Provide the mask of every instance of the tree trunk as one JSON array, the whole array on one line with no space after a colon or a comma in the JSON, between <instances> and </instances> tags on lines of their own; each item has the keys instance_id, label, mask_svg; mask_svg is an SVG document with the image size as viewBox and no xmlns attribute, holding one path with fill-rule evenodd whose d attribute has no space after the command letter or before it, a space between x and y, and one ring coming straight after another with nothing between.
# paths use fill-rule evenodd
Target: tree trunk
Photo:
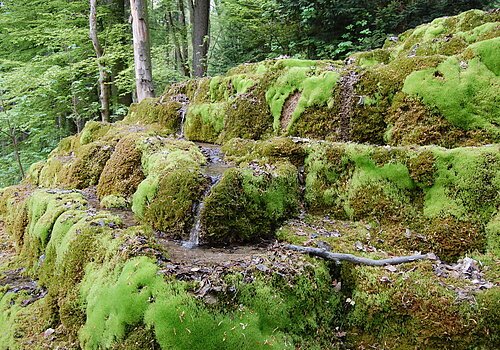
<instances>
[{"instance_id":1,"label":"tree trunk","mask_svg":"<svg viewBox=\"0 0 500 350\"><path fill-rule=\"evenodd\" d=\"M174 45L174 55L176 66L181 73L183 70L182 66L183 64L183 59L180 44L177 35L177 26L175 22L175 19L171 11L168 11L165 16L165 18L170 36Z\"/></svg>"},{"instance_id":2,"label":"tree trunk","mask_svg":"<svg viewBox=\"0 0 500 350\"><path fill-rule=\"evenodd\" d=\"M154 90L152 76L152 72L149 37L149 30L147 20L147 0L130 0L133 36L134 56L134 60L136 83L137 100L139 102L148 97L154 97Z\"/></svg>"},{"instance_id":3,"label":"tree trunk","mask_svg":"<svg viewBox=\"0 0 500 350\"><path fill-rule=\"evenodd\" d=\"M207 66L207 58L209 43L209 39L208 35L209 31L209 22L210 0L195 0L193 4L191 1L192 9L192 21L193 30L192 35L193 57L193 75L196 77L201 77L206 74Z\"/></svg>"},{"instance_id":4,"label":"tree trunk","mask_svg":"<svg viewBox=\"0 0 500 350\"><path fill-rule=\"evenodd\" d=\"M99 89L100 95L99 97L101 105L101 120L108 123L110 114L110 76L106 69L102 59L103 53L102 47L99 42L97 30L97 0L90 0L90 13L89 18L90 36L96 54L99 70Z\"/></svg>"},{"instance_id":5,"label":"tree trunk","mask_svg":"<svg viewBox=\"0 0 500 350\"><path fill-rule=\"evenodd\" d=\"M184 3L184 0L178 0L179 19L180 27L180 35L181 57L183 58L182 65L183 74L188 77L190 76L190 69L188 59L188 28L186 20L186 11Z\"/></svg>"},{"instance_id":6,"label":"tree trunk","mask_svg":"<svg viewBox=\"0 0 500 350\"><path fill-rule=\"evenodd\" d=\"M23 167L20 156L19 150L19 146L16 133L15 134L15 129L9 126L14 150L14 152L15 158L18 164L19 168L22 178L26 177L25 176L24 168Z\"/></svg>"}]
</instances>

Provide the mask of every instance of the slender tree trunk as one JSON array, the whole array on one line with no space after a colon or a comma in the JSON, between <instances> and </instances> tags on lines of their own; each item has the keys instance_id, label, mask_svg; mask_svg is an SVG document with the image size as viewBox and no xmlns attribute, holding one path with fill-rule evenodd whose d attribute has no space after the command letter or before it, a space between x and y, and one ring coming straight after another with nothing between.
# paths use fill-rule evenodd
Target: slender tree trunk
<instances>
[{"instance_id":1,"label":"slender tree trunk","mask_svg":"<svg viewBox=\"0 0 500 350\"><path fill-rule=\"evenodd\" d=\"M184 0L178 0L179 19L180 27L180 39L181 55L183 58L182 65L182 69L185 76L190 77L190 69L188 59L188 28L186 18L186 11L185 7Z\"/></svg>"},{"instance_id":2,"label":"slender tree trunk","mask_svg":"<svg viewBox=\"0 0 500 350\"><path fill-rule=\"evenodd\" d=\"M10 117L4 105L3 100L0 95L0 112L4 112L5 113L7 118L6 118L8 130L8 133L2 130L0 131L3 133L8 136L11 140L14 150L14 156L19 168L22 178L24 178L25 174L23 166L21 160L18 140L17 138L16 131L15 127L11 124ZM0 92L1 94L1 89Z\"/></svg>"},{"instance_id":3,"label":"slender tree trunk","mask_svg":"<svg viewBox=\"0 0 500 350\"><path fill-rule=\"evenodd\" d=\"M193 75L196 77L201 77L206 75L207 67L207 58L209 43L209 39L208 35L209 31L209 22L210 0L196 0L191 2L192 8L192 24L193 28L192 35L193 57Z\"/></svg>"},{"instance_id":4,"label":"slender tree trunk","mask_svg":"<svg viewBox=\"0 0 500 350\"><path fill-rule=\"evenodd\" d=\"M154 97L154 90L152 76L152 71L150 50L149 33L147 19L147 4L146 0L130 0L132 22L135 70L136 82L137 100L139 102L148 97Z\"/></svg>"},{"instance_id":5,"label":"slender tree trunk","mask_svg":"<svg viewBox=\"0 0 500 350\"><path fill-rule=\"evenodd\" d=\"M165 16L165 20L167 24L169 34L172 39L172 41L174 45L174 52L175 62L178 69L178 70L182 72L183 70L182 65L183 67L183 59L180 45L177 34L177 26L176 26L174 17L171 11L168 11Z\"/></svg>"},{"instance_id":6,"label":"slender tree trunk","mask_svg":"<svg viewBox=\"0 0 500 350\"><path fill-rule=\"evenodd\" d=\"M99 42L97 30L97 0L90 0L90 13L89 18L90 36L96 54L99 70L99 86L101 109L101 120L105 122L109 121L110 111L110 76L106 69L106 66L104 65L102 60L103 52L102 48Z\"/></svg>"},{"instance_id":7,"label":"slender tree trunk","mask_svg":"<svg viewBox=\"0 0 500 350\"><path fill-rule=\"evenodd\" d=\"M21 161L19 149L19 146L16 133L14 128L11 127L9 122L9 126L14 152L15 158L18 164L19 168L22 178L24 178L25 174L23 166Z\"/></svg>"}]
</instances>

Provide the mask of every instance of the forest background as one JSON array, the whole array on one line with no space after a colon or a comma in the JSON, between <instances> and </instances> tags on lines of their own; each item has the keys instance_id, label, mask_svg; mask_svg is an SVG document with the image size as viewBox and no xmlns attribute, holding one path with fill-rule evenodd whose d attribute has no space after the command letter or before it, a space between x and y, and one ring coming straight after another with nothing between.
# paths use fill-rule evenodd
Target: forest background
<instances>
[{"instance_id":1,"label":"forest background","mask_svg":"<svg viewBox=\"0 0 500 350\"><path fill-rule=\"evenodd\" d=\"M61 138L82 130L86 121L101 119L101 107L99 97L99 68L105 67L110 91L110 120L115 121L124 117L135 98L134 60L129 0L101 0L96 2L96 30L102 53L98 55L89 35L90 4L88 0L2 0L0 4L0 188L18 182L30 164L45 158ZM437 17L456 14L472 8L489 10L499 8L499 0L380 0L368 1L360 0L144 0L148 9L149 39L152 60L154 89L159 95L169 84L198 76L223 74L230 68L242 63L282 57L309 59L344 59L349 53L379 47L389 38ZM201 38L208 49L201 70L196 63L193 68L193 42L196 24L201 18L194 14L196 7L205 5L209 24L208 34Z\"/></svg>"}]
</instances>

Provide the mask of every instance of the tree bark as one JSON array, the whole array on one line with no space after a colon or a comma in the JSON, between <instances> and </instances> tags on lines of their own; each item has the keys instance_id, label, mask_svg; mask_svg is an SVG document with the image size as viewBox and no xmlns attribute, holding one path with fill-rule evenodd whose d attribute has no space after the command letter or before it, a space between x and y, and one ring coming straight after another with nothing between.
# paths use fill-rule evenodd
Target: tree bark
<instances>
[{"instance_id":1,"label":"tree bark","mask_svg":"<svg viewBox=\"0 0 500 350\"><path fill-rule=\"evenodd\" d=\"M23 166L21 161L19 149L19 146L16 133L14 128L11 127L9 122L9 125L14 151L15 158L18 164L19 168L22 178L24 178L25 174Z\"/></svg>"},{"instance_id":2,"label":"tree bark","mask_svg":"<svg viewBox=\"0 0 500 350\"><path fill-rule=\"evenodd\" d=\"M150 48L149 31L147 20L147 0L130 0L131 15L132 21L134 56L134 60L136 83L137 101L139 102L148 97L154 97L154 89L152 77L152 72Z\"/></svg>"},{"instance_id":3,"label":"tree bark","mask_svg":"<svg viewBox=\"0 0 500 350\"><path fill-rule=\"evenodd\" d=\"M376 260L357 256L351 254L333 253L324 249L292 245L286 245L285 248L307 254L320 257L328 260L341 261L346 261L357 264L372 266L376 266L395 265L412 262L419 260L435 260L435 256L433 254L402 256L385 259Z\"/></svg>"},{"instance_id":4,"label":"tree bark","mask_svg":"<svg viewBox=\"0 0 500 350\"><path fill-rule=\"evenodd\" d=\"M110 76L102 59L103 51L98 38L97 25L97 0L90 0L89 31L90 37L96 54L99 71L99 97L101 105L101 120L108 123L110 114Z\"/></svg>"},{"instance_id":5,"label":"tree bark","mask_svg":"<svg viewBox=\"0 0 500 350\"><path fill-rule=\"evenodd\" d=\"M186 19L186 11L185 7L184 0L178 0L179 19L180 27L180 38L181 56L183 57L182 66L183 74L188 77L190 76L190 70L188 56L188 27Z\"/></svg>"},{"instance_id":6,"label":"tree bark","mask_svg":"<svg viewBox=\"0 0 500 350\"><path fill-rule=\"evenodd\" d=\"M207 59L209 43L209 22L210 0L196 0L191 2L192 10L192 24L193 28L192 35L193 57L193 75L196 77L202 77L206 75L207 67Z\"/></svg>"}]
</instances>

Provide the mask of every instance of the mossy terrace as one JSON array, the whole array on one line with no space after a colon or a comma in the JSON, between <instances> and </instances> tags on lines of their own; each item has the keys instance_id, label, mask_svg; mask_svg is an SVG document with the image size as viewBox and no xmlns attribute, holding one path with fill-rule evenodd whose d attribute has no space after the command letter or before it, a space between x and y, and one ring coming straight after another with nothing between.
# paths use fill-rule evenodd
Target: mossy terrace
<instances>
[{"instance_id":1,"label":"mossy terrace","mask_svg":"<svg viewBox=\"0 0 500 350\"><path fill-rule=\"evenodd\" d=\"M27 349L59 346L74 349L278 349L411 348L487 349L500 348L500 189L498 12L469 11L458 16L440 19L402 34L379 50L351 55L346 61L273 60L236 67L225 75L171 85L163 96L133 106L124 121L113 124L90 122L80 134L62 140L47 160L33 165L22 184L0 190L1 240L6 242L0 269L0 349ZM301 256L284 249L281 242L320 247L375 258L431 251L441 259L385 268L339 264ZM227 251L221 260L178 258L179 249L171 240L187 240L195 219L195 207L204 200L201 216L201 242L211 246L266 243L266 247L236 256ZM207 159L193 140L220 144L230 167L208 193L210 180L205 173ZM477 263L463 271L467 257L472 257ZM456 274L442 272L454 266ZM31 288L19 288L28 281Z\"/></svg>"}]
</instances>

